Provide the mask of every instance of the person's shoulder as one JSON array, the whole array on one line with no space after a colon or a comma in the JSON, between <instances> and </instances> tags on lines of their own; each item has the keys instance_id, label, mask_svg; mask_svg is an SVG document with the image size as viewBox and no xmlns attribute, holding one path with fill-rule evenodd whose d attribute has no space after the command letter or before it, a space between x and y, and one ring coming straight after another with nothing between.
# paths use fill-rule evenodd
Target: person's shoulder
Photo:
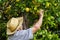
<instances>
[{"instance_id":1,"label":"person's shoulder","mask_svg":"<svg viewBox=\"0 0 60 40\"><path fill-rule=\"evenodd\" d=\"M34 34L32 32L32 28L31 28L24 30L20 30L15 33L15 35L20 36L18 35L22 35L31 34L29 33Z\"/></svg>"}]
</instances>

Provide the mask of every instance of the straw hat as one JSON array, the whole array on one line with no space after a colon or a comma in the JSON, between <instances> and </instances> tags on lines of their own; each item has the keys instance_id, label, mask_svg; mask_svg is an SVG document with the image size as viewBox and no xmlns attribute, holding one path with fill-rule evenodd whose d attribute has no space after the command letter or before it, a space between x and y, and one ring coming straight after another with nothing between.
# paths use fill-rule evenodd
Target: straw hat
<instances>
[{"instance_id":1,"label":"straw hat","mask_svg":"<svg viewBox=\"0 0 60 40\"><path fill-rule=\"evenodd\" d=\"M9 35L14 34L17 30L18 29L21 27L22 27L23 19L23 17L18 17L20 18L11 18L7 23L7 35Z\"/></svg>"}]
</instances>

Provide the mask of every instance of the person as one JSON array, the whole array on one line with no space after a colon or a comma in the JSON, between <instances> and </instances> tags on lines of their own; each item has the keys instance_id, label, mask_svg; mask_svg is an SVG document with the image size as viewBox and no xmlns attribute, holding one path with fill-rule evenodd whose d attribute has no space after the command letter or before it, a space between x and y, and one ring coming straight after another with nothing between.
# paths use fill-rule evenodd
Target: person
<instances>
[{"instance_id":1,"label":"person","mask_svg":"<svg viewBox=\"0 0 60 40\"><path fill-rule=\"evenodd\" d=\"M7 23L7 33L8 37L7 40L28 40L33 39L33 34L37 32L37 30L39 30L42 24L43 18L43 10L40 10L39 16L39 20L30 28L25 30L22 29L23 17L13 18L10 19Z\"/></svg>"}]
</instances>

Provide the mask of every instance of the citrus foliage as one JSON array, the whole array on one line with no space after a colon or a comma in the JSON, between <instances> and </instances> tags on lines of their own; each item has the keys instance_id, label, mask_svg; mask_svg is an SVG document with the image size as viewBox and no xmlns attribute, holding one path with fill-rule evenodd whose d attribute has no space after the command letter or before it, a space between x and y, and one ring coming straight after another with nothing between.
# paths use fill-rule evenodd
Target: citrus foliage
<instances>
[{"instance_id":1,"label":"citrus foliage","mask_svg":"<svg viewBox=\"0 0 60 40\"><path fill-rule=\"evenodd\" d=\"M7 24L5 23L12 17L17 17L22 15L20 14L26 14L28 19L29 19L29 26L32 26L33 23L37 21L39 16L38 16L40 8L41 10L42 8L45 12L44 13L43 23L41 28L34 36L34 40L59 40L59 36L60 36L58 32L60 29L59 30L60 26L59 28L60 24L60 0L0 0L0 24L1 22L0 27L3 33L1 35L2 40L4 39L2 38L6 36L4 31L6 27L3 27ZM0 30L0 32L1 32L1 31ZM56 31L57 31L57 32L56 33ZM4 24L5 24L5 25L4 25Z\"/></svg>"}]
</instances>

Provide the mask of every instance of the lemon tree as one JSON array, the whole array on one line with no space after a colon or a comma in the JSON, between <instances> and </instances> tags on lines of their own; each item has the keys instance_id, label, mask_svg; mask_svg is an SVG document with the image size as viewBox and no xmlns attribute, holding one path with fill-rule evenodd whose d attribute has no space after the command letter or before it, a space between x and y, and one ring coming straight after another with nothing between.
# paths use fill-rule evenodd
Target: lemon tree
<instances>
[{"instance_id":1,"label":"lemon tree","mask_svg":"<svg viewBox=\"0 0 60 40\"><path fill-rule=\"evenodd\" d=\"M36 31L38 32L34 34L34 36L33 40L60 40L59 29L60 31L59 27L60 29L59 25L60 27L60 0L0 0L0 24L1 22L0 27L0 39L3 40L7 38L6 33L6 24L9 19L13 17L18 17L22 15L23 14L25 14L26 15L28 20L26 21L29 21L28 27L31 27L39 18L39 10L42 9L44 10L44 14L43 23L40 30Z\"/></svg>"}]
</instances>

